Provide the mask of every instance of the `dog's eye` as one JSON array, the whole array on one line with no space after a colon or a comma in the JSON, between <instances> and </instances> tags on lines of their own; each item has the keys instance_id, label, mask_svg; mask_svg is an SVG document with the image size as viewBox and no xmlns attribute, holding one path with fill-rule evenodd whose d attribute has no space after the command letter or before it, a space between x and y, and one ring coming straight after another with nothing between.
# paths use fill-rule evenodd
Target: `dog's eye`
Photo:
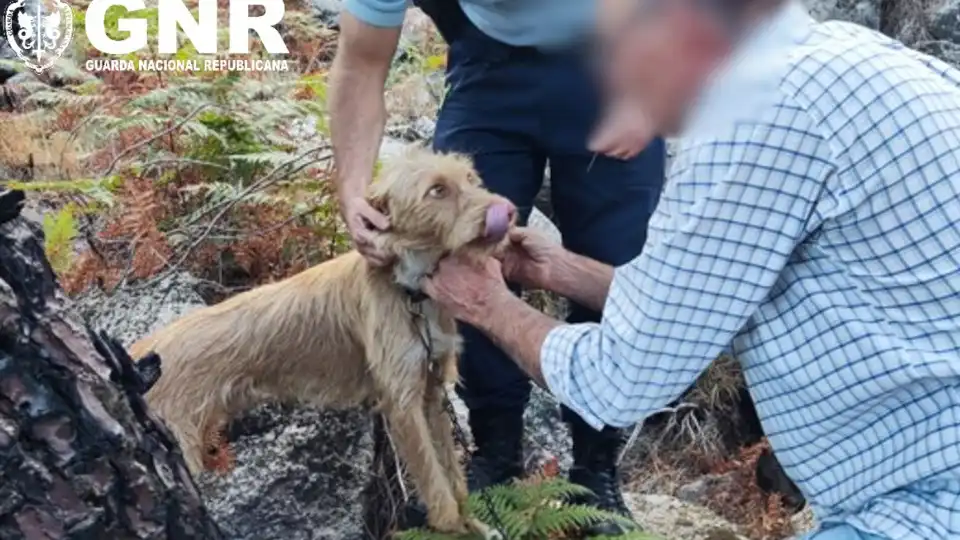
<instances>
[{"instance_id":1,"label":"dog's eye","mask_svg":"<svg viewBox=\"0 0 960 540\"><path fill-rule=\"evenodd\" d=\"M430 188L427 194L428 196L439 199L444 198L447 194L447 189L445 185L441 184L436 184Z\"/></svg>"}]
</instances>

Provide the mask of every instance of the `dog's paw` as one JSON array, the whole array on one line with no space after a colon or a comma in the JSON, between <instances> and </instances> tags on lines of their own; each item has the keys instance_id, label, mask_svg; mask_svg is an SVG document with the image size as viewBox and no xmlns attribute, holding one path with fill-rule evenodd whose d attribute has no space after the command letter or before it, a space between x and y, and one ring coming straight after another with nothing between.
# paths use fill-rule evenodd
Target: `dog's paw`
<instances>
[{"instance_id":1,"label":"dog's paw","mask_svg":"<svg viewBox=\"0 0 960 540\"><path fill-rule=\"evenodd\" d=\"M494 529L489 529L484 535L484 540L505 540L504 536L498 531Z\"/></svg>"},{"instance_id":2,"label":"dog's paw","mask_svg":"<svg viewBox=\"0 0 960 540\"><path fill-rule=\"evenodd\" d=\"M494 528L489 526L478 520L470 517L467 521L467 529L481 536L486 540L505 540L502 534Z\"/></svg>"}]
</instances>

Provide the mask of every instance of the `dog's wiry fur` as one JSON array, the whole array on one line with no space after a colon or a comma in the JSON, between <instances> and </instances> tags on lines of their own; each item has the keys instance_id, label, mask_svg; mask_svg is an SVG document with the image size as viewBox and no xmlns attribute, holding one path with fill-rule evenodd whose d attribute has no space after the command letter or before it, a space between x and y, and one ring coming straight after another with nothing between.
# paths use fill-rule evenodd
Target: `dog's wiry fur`
<instances>
[{"instance_id":1,"label":"dog's wiry fur","mask_svg":"<svg viewBox=\"0 0 960 540\"><path fill-rule=\"evenodd\" d=\"M492 533L485 525L465 516L466 484L455 450L451 422L442 409L444 387L457 379L456 359L461 342L453 319L428 300L419 305L424 317L414 318L408 289L419 289L419 282L446 252L466 252L484 256L496 249L499 240L484 237L487 207L507 202L483 189L469 160L462 156L437 154L414 147L388 165L369 192L370 203L391 217L391 229L379 239L398 259L391 268L372 268L354 251L281 281L257 288L213 306L196 310L135 344L130 352L137 358L155 350L162 359L162 376L147 395L148 404L167 424L179 442L191 471L196 474L203 468L206 436L252 407L266 401L300 402L329 407L372 405L385 415L397 448L428 511L429 526L441 531ZM431 359L421 339L430 335Z\"/></svg>"}]
</instances>

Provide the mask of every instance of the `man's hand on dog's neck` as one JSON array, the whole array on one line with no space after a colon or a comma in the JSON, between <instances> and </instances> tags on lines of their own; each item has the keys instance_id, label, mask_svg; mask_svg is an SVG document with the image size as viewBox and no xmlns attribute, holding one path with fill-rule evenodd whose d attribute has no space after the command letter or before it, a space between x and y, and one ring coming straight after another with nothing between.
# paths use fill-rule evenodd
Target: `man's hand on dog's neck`
<instances>
[{"instance_id":1,"label":"man's hand on dog's neck","mask_svg":"<svg viewBox=\"0 0 960 540\"><path fill-rule=\"evenodd\" d=\"M459 318L481 330L509 355L538 385L545 386L540 366L540 353L544 342L550 331L563 323L547 316L530 306L504 286L497 288L480 301L465 307ZM550 283L541 283L536 286L568 297L581 304L598 311L602 310L613 276L613 267L563 250L553 266Z\"/></svg>"}]
</instances>

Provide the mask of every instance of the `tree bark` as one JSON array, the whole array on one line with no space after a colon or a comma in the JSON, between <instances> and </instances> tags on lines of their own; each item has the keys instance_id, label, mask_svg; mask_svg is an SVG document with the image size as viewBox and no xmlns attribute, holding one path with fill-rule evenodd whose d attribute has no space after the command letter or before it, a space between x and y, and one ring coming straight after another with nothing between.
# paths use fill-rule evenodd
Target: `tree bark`
<instances>
[{"instance_id":1,"label":"tree bark","mask_svg":"<svg viewBox=\"0 0 960 540\"><path fill-rule=\"evenodd\" d=\"M159 376L160 360L154 354L135 365L121 346L105 335L94 334L67 311L65 298L44 255L41 230L19 215L23 192L0 192L0 540L32 540L221 539L221 533L203 505L195 483L186 468L179 449L167 429L149 413L142 395Z\"/></svg>"}]
</instances>

